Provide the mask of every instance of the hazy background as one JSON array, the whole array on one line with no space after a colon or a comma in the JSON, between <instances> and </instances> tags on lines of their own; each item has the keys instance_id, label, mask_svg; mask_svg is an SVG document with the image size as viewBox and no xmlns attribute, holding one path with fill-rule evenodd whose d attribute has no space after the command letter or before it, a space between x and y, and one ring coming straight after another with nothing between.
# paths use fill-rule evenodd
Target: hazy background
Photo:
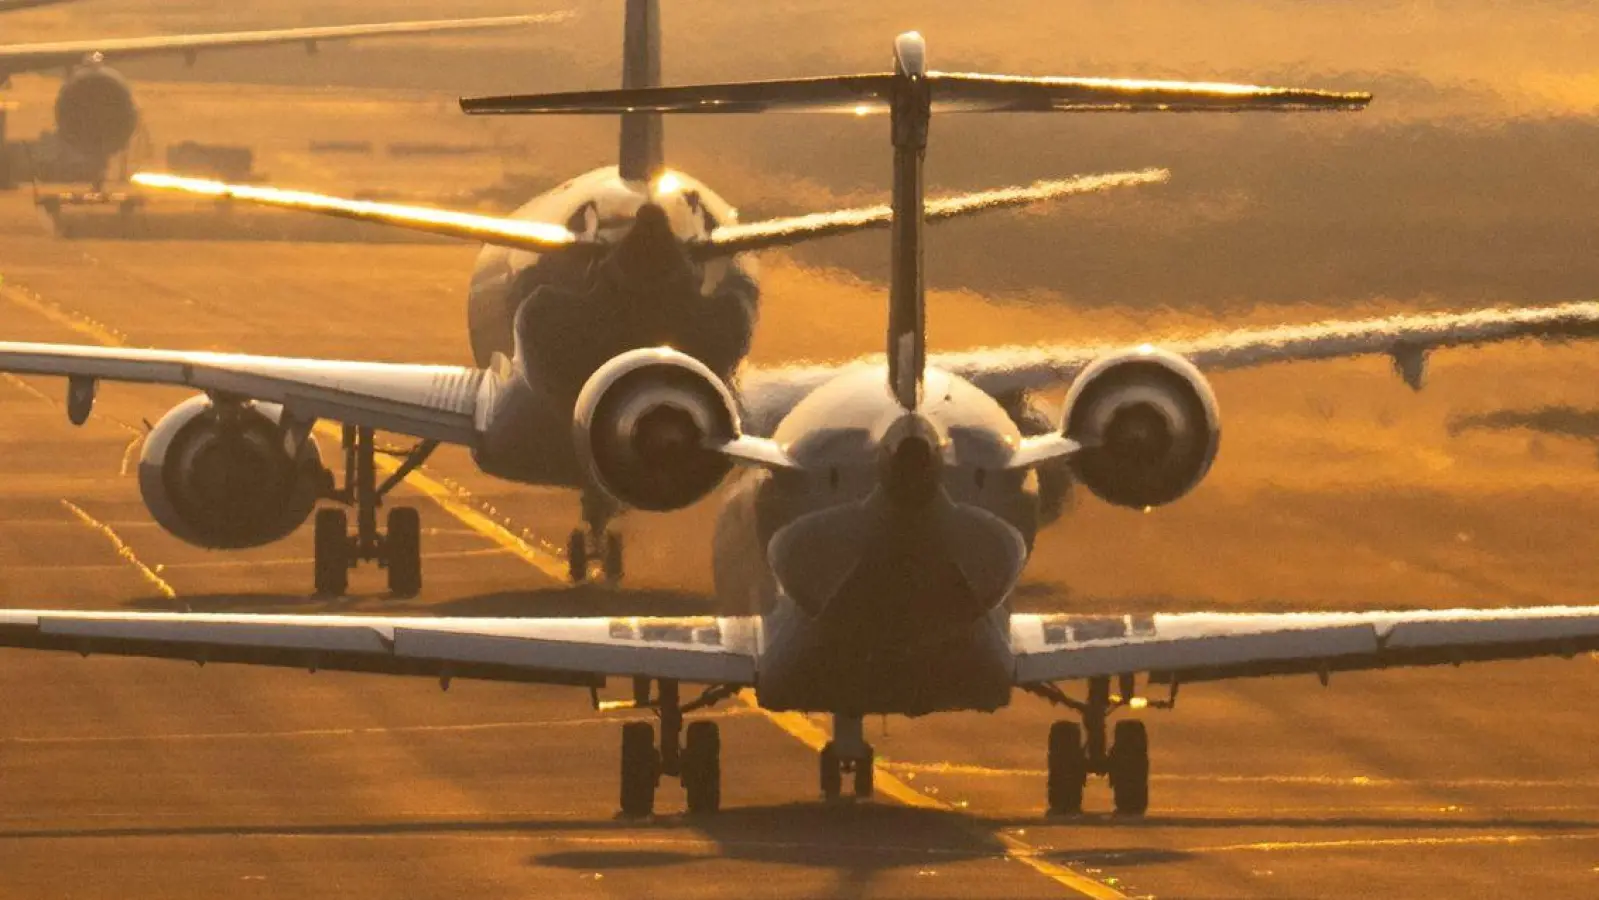
<instances>
[{"instance_id":1,"label":"hazy background","mask_svg":"<svg viewBox=\"0 0 1599 900\"><path fill-rule=\"evenodd\" d=\"M1367 114L1320 116L995 116L939 119L930 151L930 184L950 191L1078 172L1160 165L1174 170L1169 186L1080 204L1018 224L1005 218L950 229L970 249L932 254L933 282L999 294L1060 296L1083 306L1240 308L1259 303L1347 303L1376 298L1439 305L1560 300L1590 296L1599 265L1589 248L1599 185L1598 72L1599 14L1582 2L1216 2L886 2L669 0L663 8L667 82L815 74L884 68L892 34L915 27L928 37L935 67L1041 73L1209 78L1370 90L1378 97ZM192 70L177 62L127 64L138 78L361 85L422 91L441 99L459 93L613 86L618 77L622 0L576 0L579 20L560 28L478 37L332 47L313 59L287 49L206 57ZM752 212L783 212L880 195L888 169L882 122L766 117L671 122L668 155ZM246 5L188 0L143 3L88 0L74 6L14 15L1 26L8 40L48 40L186 29L211 30L564 8L550 2L278 2ZM612 122L460 121L463 141L493 132L527 157L508 164L555 177L613 160ZM882 265L879 241L866 238L816 244L798 257L877 277Z\"/></svg>"}]
</instances>

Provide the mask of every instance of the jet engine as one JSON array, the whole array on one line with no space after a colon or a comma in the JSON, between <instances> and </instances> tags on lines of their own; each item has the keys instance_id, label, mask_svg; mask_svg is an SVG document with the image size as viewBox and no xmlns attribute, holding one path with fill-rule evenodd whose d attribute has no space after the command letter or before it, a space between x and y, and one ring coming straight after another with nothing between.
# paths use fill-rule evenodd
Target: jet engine
<instances>
[{"instance_id":1,"label":"jet engine","mask_svg":"<svg viewBox=\"0 0 1599 900\"><path fill-rule=\"evenodd\" d=\"M667 511L686 507L715 489L731 467L729 459L710 448L738 437L740 426L736 403L726 384L698 359L668 348L649 348L621 353L599 368L582 387L573 416L577 457L594 483L624 505L648 511Z\"/></svg>"},{"instance_id":2,"label":"jet engine","mask_svg":"<svg viewBox=\"0 0 1599 900\"><path fill-rule=\"evenodd\" d=\"M138 470L141 495L156 521L169 532L190 544L210 549L234 549L264 545L287 536L308 518L327 476L313 438L307 437L298 456L291 456L280 424L283 409L273 403L217 404L203 394L187 400L164 415L146 439Z\"/></svg>"},{"instance_id":3,"label":"jet engine","mask_svg":"<svg viewBox=\"0 0 1599 900\"><path fill-rule=\"evenodd\" d=\"M1157 349L1145 347L1104 357L1091 364L1072 385L1065 402L1064 432L1086 448L1072 458L1076 477L1103 501L1136 509L1167 504L1183 496L1200 482L1213 462L1218 447L1220 422L1215 397L1203 375L1185 358Z\"/></svg>"},{"instance_id":4,"label":"jet engine","mask_svg":"<svg viewBox=\"0 0 1599 900\"><path fill-rule=\"evenodd\" d=\"M91 160L106 160L125 149L137 128L139 116L130 85L120 74L104 66L88 65L69 73L58 94L55 106L57 133L64 144Z\"/></svg>"}]
</instances>

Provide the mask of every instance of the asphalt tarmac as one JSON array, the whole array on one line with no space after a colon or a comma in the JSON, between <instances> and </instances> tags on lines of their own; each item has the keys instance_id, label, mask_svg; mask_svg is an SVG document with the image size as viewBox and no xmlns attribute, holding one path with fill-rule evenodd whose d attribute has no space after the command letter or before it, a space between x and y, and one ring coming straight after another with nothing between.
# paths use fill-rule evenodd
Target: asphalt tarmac
<instances>
[{"instance_id":1,"label":"asphalt tarmac","mask_svg":"<svg viewBox=\"0 0 1599 900\"><path fill-rule=\"evenodd\" d=\"M681 790L665 783L654 822L617 821L618 714L594 713L583 691L456 682L446 694L433 681L15 653L0 654L0 893L7 897L186 896L1118 897L1593 896L1599 889L1599 775L1591 765L1599 675L1591 659L1337 677L1327 689L1309 677L1189 688L1175 711L1149 713L1155 771L1150 817L1115 819L1103 785L1091 787L1088 815L1060 821L1043 816L1043 744L1053 711L1025 696L1004 712L869 723L881 764L877 801L828 807L817 800L814 739L823 721L769 717L739 701L722 705L726 812L709 820L683 817ZM1594 570L1587 526L1599 512L1591 447L1555 444L1529 476L1515 446L1442 433L1443 414L1487 382L1506 400L1582 371L1592 351L1520 347L1445 355L1434 388L1412 401L1377 364L1349 363L1231 376L1217 384L1234 421L1214 485L1154 517L1108 511L1090 498L1042 540L1021 601L1033 609L1278 608L1583 601ZM87 608L561 615L692 612L706 605L710 508L627 520L628 588L564 588L555 551L578 513L570 492L502 486L474 473L464 453L442 453L402 495L424 511L427 589L416 601L387 599L377 570L358 571L348 599L312 601L309 528L270 548L227 554L198 551L164 534L144 512L129 465L144 427L182 397L165 390L103 385L95 416L81 429L66 423L60 381L0 377L0 605ZM57 240L40 234L22 196L0 198L0 332L7 338L447 362L466 360L461 293L473 251L453 246ZM774 318L802 275L776 265L767 284ZM1321 454L1327 442L1379 474L1359 483ZM1301 399L1326 393L1344 403L1333 415Z\"/></svg>"}]
</instances>

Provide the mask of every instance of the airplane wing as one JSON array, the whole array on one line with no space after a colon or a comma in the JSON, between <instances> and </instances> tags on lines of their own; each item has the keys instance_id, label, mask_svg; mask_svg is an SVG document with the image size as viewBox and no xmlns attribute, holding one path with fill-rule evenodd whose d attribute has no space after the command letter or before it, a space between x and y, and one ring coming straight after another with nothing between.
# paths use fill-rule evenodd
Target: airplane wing
<instances>
[{"instance_id":1,"label":"airplane wing","mask_svg":"<svg viewBox=\"0 0 1599 900\"><path fill-rule=\"evenodd\" d=\"M1013 615L1012 638L1018 684L1143 673L1154 683L1181 683L1302 673L1326 676L1332 672L1558 656L1568 657L1599 649L1599 607L1540 607L1513 609L1463 609L1402 612L1262 614L1164 614L1111 617L1059 615Z\"/></svg>"},{"instance_id":2,"label":"airplane wing","mask_svg":"<svg viewBox=\"0 0 1599 900\"><path fill-rule=\"evenodd\" d=\"M1426 354L1432 350L1479 345L1517 339L1562 340L1599 336L1599 302L1578 302L1551 306L1475 310L1470 312L1409 315L1218 332L1199 337L1160 342L1160 347L1183 356L1205 371L1224 371L1270 364L1375 355L1391 356L1397 372L1412 388L1421 388ZM935 356L933 364L969 378L991 393L1039 389L1068 382L1097 357L1120 348L1112 346L1003 347Z\"/></svg>"},{"instance_id":3,"label":"airplane wing","mask_svg":"<svg viewBox=\"0 0 1599 900\"><path fill-rule=\"evenodd\" d=\"M579 238L561 225L407 205L359 201L301 191L251 185L234 185L210 180L141 171L130 180L138 186L358 220L540 253L581 244ZM888 227L892 219L889 206L874 206L719 227L704 240L688 244L692 255L702 260L798 243L818 238ZM928 222L937 222L998 210L1016 208L1069 196L1095 193L1113 188L1163 182L1170 174L1164 169L1153 169L1038 182L1032 185L930 199L926 205Z\"/></svg>"},{"instance_id":4,"label":"airplane wing","mask_svg":"<svg viewBox=\"0 0 1599 900\"><path fill-rule=\"evenodd\" d=\"M116 38L0 46L0 74L8 75L74 65L94 55L106 60L163 55L185 55L192 57L202 51L297 43L313 48L320 42L476 30L489 30L559 22L571 17L569 13L542 14L477 18L399 22L224 33L167 35L133 38Z\"/></svg>"},{"instance_id":5,"label":"airplane wing","mask_svg":"<svg viewBox=\"0 0 1599 900\"><path fill-rule=\"evenodd\" d=\"M69 652L295 668L505 681L603 686L606 676L644 676L715 685L748 685L754 683L758 620L751 618L642 618L492 619L373 616L89 612L41 610L0 610L0 646Z\"/></svg>"},{"instance_id":6,"label":"airplane wing","mask_svg":"<svg viewBox=\"0 0 1599 900\"><path fill-rule=\"evenodd\" d=\"M301 418L321 418L449 443L472 445L478 437L477 411L498 382L482 369L451 366L373 363L93 346L0 342L0 372L62 376L77 380L97 380L182 386L217 394L282 404L290 412Z\"/></svg>"},{"instance_id":7,"label":"airplane wing","mask_svg":"<svg viewBox=\"0 0 1599 900\"><path fill-rule=\"evenodd\" d=\"M1471 312L1407 315L1359 320L1341 320L1263 329L1242 329L1159 342L1160 347L1183 356L1208 373L1270 364L1375 355L1391 356L1397 373L1413 388L1421 388L1427 354L1433 350L1472 346L1519 339L1558 341L1599 336L1599 302L1578 302L1551 306L1476 310ZM1118 345L1041 345L985 348L966 352L932 354L929 365L962 376L995 396L1067 385L1097 357L1126 348ZM752 431L776 421L812 390L846 370L881 364L880 354L842 363L749 369L741 375L741 399L750 407L745 418Z\"/></svg>"}]
</instances>

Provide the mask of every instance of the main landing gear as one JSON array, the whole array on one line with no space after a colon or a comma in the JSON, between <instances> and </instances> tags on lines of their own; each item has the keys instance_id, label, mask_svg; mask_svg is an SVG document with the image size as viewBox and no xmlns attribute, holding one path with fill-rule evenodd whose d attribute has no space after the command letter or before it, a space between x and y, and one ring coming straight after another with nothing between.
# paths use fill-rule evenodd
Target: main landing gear
<instances>
[{"instance_id":1,"label":"main landing gear","mask_svg":"<svg viewBox=\"0 0 1599 900\"><path fill-rule=\"evenodd\" d=\"M856 799L870 799L874 792L874 749L864 741L863 719L859 716L834 714L833 739L824 745L819 755L820 790L824 799L831 802L841 799L844 776L850 775L852 792Z\"/></svg>"},{"instance_id":2,"label":"main landing gear","mask_svg":"<svg viewBox=\"0 0 1599 900\"><path fill-rule=\"evenodd\" d=\"M318 508L315 518L315 592L322 596L339 596L347 591L349 571L362 561L374 561L387 571L390 592L397 597L412 597L422 588L420 515L414 507L400 506L389 509L384 532L378 532L377 511L385 497L412 471L425 462L437 446L437 441L424 441L405 453L392 453L404 458L397 468L381 485L376 482L375 457L377 451L372 428L346 425L343 431L345 472L342 490L329 489L323 497L355 510L356 532L350 535L348 512L341 508Z\"/></svg>"},{"instance_id":3,"label":"main landing gear","mask_svg":"<svg viewBox=\"0 0 1599 900\"><path fill-rule=\"evenodd\" d=\"M684 714L709 707L733 694L737 688L726 686L711 687L686 705L680 702L679 682L668 679L658 680L658 695L652 700L650 678L634 679L634 700L610 704L595 703L600 709L654 708L660 722L660 742L656 743L654 726L646 721L628 722L622 726L620 807L623 817L642 818L653 815L656 790L663 775L677 777L685 791L687 811L692 814L709 814L719 811L721 798L720 734L716 722L700 720L684 724Z\"/></svg>"},{"instance_id":4,"label":"main landing gear","mask_svg":"<svg viewBox=\"0 0 1599 900\"><path fill-rule=\"evenodd\" d=\"M1149 761L1147 732L1141 720L1116 721L1111 742L1107 742L1107 719L1114 710L1133 705L1133 679L1123 677L1119 695L1112 696L1109 677L1089 679L1087 700L1075 701L1050 684L1029 688L1054 703L1068 706L1080 714L1081 722L1056 721L1049 731L1047 797L1050 814L1071 815L1082 813L1084 789L1089 775L1106 775L1112 790L1115 812L1121 815L1140 816L1147 811L1149 799ZM1169 701L1152 705L1171 705Z\"/></svg>"},{"instance_id":5,"label":"main landing gear","mask_svg":"<svg viewBox=\"0 0 1599 900\"><path fill-rule=\"evenodd\" d=\"M567 545L568 575L573 585L588 581L591 562L598 560L605 580L614 585L623 577L623 544L621 535L609 529L609 521L619 512L614 503L600 491L592 488L584 488L581 500L584 526L571 531Z\"/></svg>"}]
</instances>

